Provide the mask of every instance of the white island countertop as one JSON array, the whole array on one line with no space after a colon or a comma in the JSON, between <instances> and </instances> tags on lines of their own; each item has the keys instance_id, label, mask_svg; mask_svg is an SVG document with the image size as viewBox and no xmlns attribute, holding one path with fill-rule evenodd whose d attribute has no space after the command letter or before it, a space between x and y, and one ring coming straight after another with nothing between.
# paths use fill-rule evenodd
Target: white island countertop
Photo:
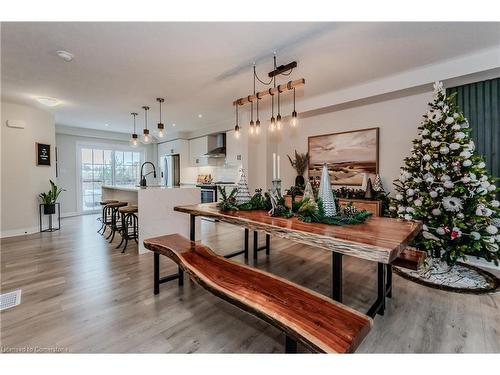
<instances>
[{"instance_id":1,"label":"white island countertop","mask_svg":"<svg viewBox=\"0 0 500 375\"><path fill-rule=\"evenodd\" d=\"M178 233L189 238L189 215L185 215L174 211L174 207L180 205L188 205L200 203L201 199L200 188L194 186L184 185L177 187L172 187L153 185L144 187L129 185L102 185L102 199L114 199L126 202L130 205L134 204L138 204L139 234L139 253L144 253L148 251L144 248L143 243L144 239L168 234ZM197 219L197 232L199 229L199 219Z\"/></svg>"}]
</instances>

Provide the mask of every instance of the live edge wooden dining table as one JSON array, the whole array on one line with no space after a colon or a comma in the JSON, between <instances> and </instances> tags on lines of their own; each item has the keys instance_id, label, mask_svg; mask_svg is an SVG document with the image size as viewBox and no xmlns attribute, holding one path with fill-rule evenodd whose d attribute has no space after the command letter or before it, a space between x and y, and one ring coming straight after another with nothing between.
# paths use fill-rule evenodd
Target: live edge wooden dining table
<instances>
[{"instance_id":1,"label":"live edge wooden dining table","mask_svg":"<svg viewBox=\"0 0 500 375\"><path fill-rule=\"evenodd\" d=\"M421 222L379 217L369 217L366 222L361 224L337 226L318 223L307 223L299 221L296 217L289 218L271 217L265 210L239 211L221 211L215 203L200 204L174 207L175 211L190 214L190 240L195 241L195 218L198 216L216 219L220 221L239 226L245 228L245 250L239 251L230 255L243 254L248 255L248 230L262 231L270 235L279 237L332 252L332 281L331 296L334 300L342 302L342 257L346 255L379 263L377 271L377 299L367 312L368 316L374 316L378 313L384 315L386 297L391 297L392 285L392 263L420 231L422 226ZM160 283L178 279L180 286L183 282L183 272L179 269L178 274L160 277L159 272L159 256L155 253L154 271L155 275L155 291L157 291Z\"/></svg>"}]
</instances>

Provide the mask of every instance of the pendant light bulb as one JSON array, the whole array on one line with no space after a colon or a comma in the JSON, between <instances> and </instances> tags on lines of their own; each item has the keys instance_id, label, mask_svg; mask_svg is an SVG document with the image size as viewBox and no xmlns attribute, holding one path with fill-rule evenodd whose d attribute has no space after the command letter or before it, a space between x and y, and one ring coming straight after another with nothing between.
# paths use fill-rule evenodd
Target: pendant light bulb
<instances>
[{"instance_id":1,"label":"pendant light bulb","mask_svg":"<svg viewBox=\"0 0 500 375\"><path fill-rule=\"evenodd\" d=\"M141 107L144 109L145 113L145 127L143 130L143 134L141 139L141 143L146 144L150 144L152 140L151 136L147 127L147 113L150 108L151 107L145 106Z\"/></svg>"},{"instance_id":2,"label":"pendant light bulb","mask_svg":"<svg viewBox=\"0 0 500 375\"><path fill-rule=\"evenodd\" d=\"M254 120L251 120L249 126L249 132L252 136L255 132L255 125L253 121Z\"/></svg>"},{"instance_id":3,"label":"pendant light bulb","mask_svg":"<svg viewBox=\"0 0 500 375\"><path fill-rule=\"evenodd\" d=\"M291 123L292 127L296 127L298 124L297 112L295 110L292 112Z\"/></svg>"},{"instance_id":4,"label":"pendant light bulb","mask_svg":"<svg viewBox=\"0 0 500 375\"><path fill-rule=\"evenodd\" d=\"M136 133L136 116L139 114L134 112L130 114L133 116L133 120L134 128L132 136L129 142L130 146L135 148L136 147L138 146L138 136Z\"/></svg>"},{"instance_id":5,"label":"pendant light bulb","mask_svg":"<svg viewBox=\"0 0 500 375\"><path fill-rule=\"evenodd\" d=\"M156 101L159 102L159 116L160 114L159 122L157 125L157 126L156 136L159 138L164 138L166 134L166 132L164 128L164 124L162 122L162 103L166 100L163 98L156 98Z\"/></svg>"},{"instance_id":6,"label":"pendant light bulb","mask_svg":"<svg viewBox=\"0 0 500 375\"><path fill-rule=\"evenodd\" d=\"M273 132L274 132L274 131L276 127L276 121L274 117L275 116L271 117L270 122L270 131Z\"/></svg>"},{"instance_id":7,"label":"pendant light bulb","mask_svg":"<svg viewBox=\"0 0 500 375\"><path fill-rule=\"evenodd\" d=\"M238 139L239 139L240 135L240 129L239 125L236 125L235 128L235 138Z\"/></svg>"},{"instance_id":8,"label":"pendant light bulb","mask_svg":"<svg viewBox=\"0 0 500 375\"><path fill-rule=\"evenodd\" d=\"M281 116L279 113L276 118L276 126L277 130L281 130Z\"/></svg>"},{"instance_id":9,"label":"pendant light bulb","mask_svg":"<svg viewBox=\"0 0 500 375\"><path fill-rule=\"evenodd\" d=\"M260 120L257 119L256 123L255 124L255 131L256 135L259 135L260 133Z\"/></svg>"}]
</instances>

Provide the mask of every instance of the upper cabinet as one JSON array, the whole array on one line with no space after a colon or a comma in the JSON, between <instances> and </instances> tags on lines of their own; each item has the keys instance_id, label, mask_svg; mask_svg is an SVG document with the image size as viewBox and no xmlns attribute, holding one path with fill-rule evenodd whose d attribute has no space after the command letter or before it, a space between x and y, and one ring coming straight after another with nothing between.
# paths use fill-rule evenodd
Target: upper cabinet
<instances>
[{"instance_id":1,"label":"upper cabinet","mask_svg":"<svg viewBox=\"0 0 500 375\"><path fill-rule=\"evenodd\" d=\"M235 134L234 130L226 131L226 164L236 166L240 166L243 162L241 140L235 138Z\"/></svg>"},{"instance_id":2,"label":"upper cabinet","mask_svg":"<svg viewBox=\"0 0 500 375\"><path fill-rule=\"evenodd\" d=\"M204 136L189 140L189 144L190 166L200 166L215 165L215 160L204 156L208 152L216 147L216 140L214 136Z\"/></svg>"},{"instance_id":3,"label":"upper cabinet","mask_svg":"<svg viewBox=\"0 0 500 375\"><path fill-rule=\"evenodd\" d=\"M183 156L187 156L188 155L183 155L186 151L188 147L188 140L178 139L176 140L170 141L159 144L158 145L158 156L160 157L166 155L179 154Z\"/></svg>"}]
</instances>

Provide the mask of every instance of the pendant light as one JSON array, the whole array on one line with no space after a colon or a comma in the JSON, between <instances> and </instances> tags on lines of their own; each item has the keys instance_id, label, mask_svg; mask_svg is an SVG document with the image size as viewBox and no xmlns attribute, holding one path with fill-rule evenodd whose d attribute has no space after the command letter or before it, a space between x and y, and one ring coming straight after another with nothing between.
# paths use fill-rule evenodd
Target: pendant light
<instances>
[{"instance_id":1,"label":"pendant light","mask_svg":"<svg viewBox=\"0 0 500 375\"><path fill-rule=\"evenodd\" d=\"M139 114L134 112L130 114L134 117L133 118L134 130L131 138L129 143L131 147L137 147L139 142L138 140L138 136L136 133L136 116Z\"/></svg>"},{"instance_id":2,"label":"pendant light","mask_svg":"<svg viewBox=\"0 0 500 375\"><path fill-rule=\"evenodd\" d=\"M255 124L255 131L256 135L259 135L260 133L260 128L259 111L259 103L260 99L257 94L256 112L256 119L257 117Z\"/></svg>"},{"instance_id":3,"label":"pendant light","mask_svg":"<svg viewBox=\"0 0 500 375\"><path fill-rule=\"evenodd\" d=\"M236 119L235 132L235 138L237 138L237 140L240 136L240 131L238 115L238 108L239 104L236 104Z\"/></svg>"},{"instance_id":4,"label":"pendant light","mask_svg":"<svg viewBox=\"0 0 500 375\"><path fill-rule=\"evenodd\" d=\"M295 88L293 88L293 110L291 118L291 125L292 127L296 127L298 125L298 121L297 114L295 107Z\"/></svg>"},{"instance_id":5,"label":"pendant light","mask_svg":"<svg viewBox=\"0 0 500 375\"><path fill-rule=\"evenodd\" d=\"M150 144L152 140L147 127L147 113L150 108L149 106L142 106L145 112L145 126L143 131L143 135L141 141L144 144Z\"/></svg>"},{"instance_id":6,"label":"pendant light","mask_svg":"<svg viewBox=\"0 0 500 375\"><path fill-rule=\"evenodd\" d=\"M253 119L253 101L251 101L251 119L249 125L249 131L250 135L253 135L255 132L255 125ZM254 71L253 88L253 94L255 95L256 90L255 81L255 63L254 61L253 67Z\"/></svg>"},{"instance_id":7,"label":"pendant light","mask_svg":"<svg viewBox=\"0 0 500 375\"><path fill-rule=\"evenodd\" d=\"M162 122L162 103L166 100L163 98L156 98L157 102L159 102L159 106L160 106L159 110L160 116L160 121L157 125L157 129L156 136L159 138L164 138L166 134L166 132L164 128L164 124Z\"/></svg>"},{"instance_id":8,"label":"pendant light","mask_svg":"<svg viewBox=\"0 0 500 375\"><path fill-rule=\"evenodd\" d=\"M271 90L270 88L269 91L269 92L272 97L271 102L272 100L272 115L270 121L270 131L273 133L276 127L276 121L274 115L274 95Z\"/></svg>"},{"instance_id":9,"label":"pendant light","mask_svg":"<svg viewBox=\"0 0 500 375\"><path fill-rule=\"evenodd\" d=\"M278 113L276 119L276 126L277 130L281 130L281 119L280 108L280 91L278 86Z\"/></svg>"}]
</instances>

